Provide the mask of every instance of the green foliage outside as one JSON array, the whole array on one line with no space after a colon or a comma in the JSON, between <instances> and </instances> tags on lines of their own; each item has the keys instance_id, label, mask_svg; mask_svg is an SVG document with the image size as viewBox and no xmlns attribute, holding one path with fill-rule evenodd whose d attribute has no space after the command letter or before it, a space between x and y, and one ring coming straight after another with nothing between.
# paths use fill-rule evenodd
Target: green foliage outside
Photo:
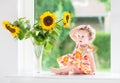
<instances>
[{"instance_id":1,"label":"green foliage outside","mask_svg":"<svg viewBox=\"0 0 120 83\"><path fill-rule=\"evenodd\" d=\"M93 43L95 46L96 51L95 56L97 69L100 70L105 71L110 69L110 33L101 32L97 32L96 37Z\"/></svg>"},{"instance_id":2,"label":"green foliage outside","mask_svg":"<svg viewBox=\"0 0 120 83\"><path fill-rule=\"evenodd\" d=\"M57 41L54 42L53 49L49 51L45 50L44 49L43 59L43 63L42 63L44 71L45 70L49 70L50 67L53 66L51 67L56 67L57 69L58 65L58 64L56 60L58 57L69 53L73 53L72 52L75 46L75 42L69 37L69 33L70 29L63 29L63 31L62 29L58 38L57 36ZM110 33L100 32L99 31L96 35L96 38L93 43L95 46L95 56L97 68L99 70L103 70L110 69ZM71 0L35 0L35 20L39 20L39 17L43 12L48 11L54 12L58 15L64 12L65 11L70 11L74 16L74 9L72 5ZM105 3L107 3L106 1Z\"/></svg>"},{"instance_id":3,"label":"green foliage outside","mask_svg":"<svg viewBox=\"0 0 120 83\"><path fill-rule=\"evenodd\" d=\"M34 2L35 6L34 4L35 13L34 14L35 20L38 20L40 15L44 12L48 11L61 14L62 13L65 11L68 11L74 14L74 9L72 5L71 0L35 0Z\"/></svg>"},{"instance_id":4,"label":"green foliage outside","mask_svg":"<svg viewBox=\"0 0 120 83\"><path fill-rule=\"evenodd\" d=\"M109 11L111 10L111 7L110 0L99 0L99 1L104 3L106 7L106 10Z\"/></svg>"}]
</instances>

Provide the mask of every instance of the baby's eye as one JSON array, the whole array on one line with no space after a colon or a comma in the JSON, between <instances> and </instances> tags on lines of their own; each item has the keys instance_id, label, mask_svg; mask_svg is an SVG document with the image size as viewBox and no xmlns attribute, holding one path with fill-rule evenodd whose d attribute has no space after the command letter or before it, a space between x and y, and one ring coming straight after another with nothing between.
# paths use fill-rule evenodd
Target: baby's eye
<instances>
[{"instance_id":1,"label":"baby's eye","mask_svg":"<svg viewBox=\"0 0 120 83\"><path fill-rule=\"evenodd\" d=\"M84 38L84 36L81 37Z\"/></svg>"},{"instance_id":2,"label":"baby's eye","mask_svg":"<svg viewBox=\"0 0 120 83\"><path fill-rule=\"evenodd\" d=\"M77 36L80 37L80 35Z\"/></svg>"}]
</instances>

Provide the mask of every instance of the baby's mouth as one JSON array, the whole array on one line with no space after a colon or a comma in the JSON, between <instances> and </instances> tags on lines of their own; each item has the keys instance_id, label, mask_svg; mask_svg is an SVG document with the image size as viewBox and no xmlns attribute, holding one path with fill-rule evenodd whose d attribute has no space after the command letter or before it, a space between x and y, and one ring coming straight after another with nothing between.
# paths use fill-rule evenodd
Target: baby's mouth
<instances>
[{"instance_id":1,"label":"baby's mouth","mask_svg":"<svg viewBox=\"0 0 120 83\"><path fill-rule=\"evenodd\" d=\"M78 41L81 42L83 41Z\"/></svg>"}]
</instances>

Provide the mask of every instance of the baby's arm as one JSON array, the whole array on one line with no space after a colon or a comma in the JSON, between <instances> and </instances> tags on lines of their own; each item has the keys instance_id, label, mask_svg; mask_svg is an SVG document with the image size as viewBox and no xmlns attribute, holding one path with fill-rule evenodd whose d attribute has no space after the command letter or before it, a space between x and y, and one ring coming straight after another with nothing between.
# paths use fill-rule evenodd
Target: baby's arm
<instances>
[{"instance_id":1,"label":"baby's arm","mask_svg":"<svg viewBox=\"0 0 120 83\"><path fill-rule=\"evenodd\" d=\"M95 64L94 57L92 52L89 52L89 56L90 64L92 70L92 74L95 74L96 69Z\"/></svg>"},{"instance_id":2,"label":"baby's arm","mask_svg":"<svg viewBox=\"0 0 120 83\"><path fill-rule=\"evenodd\" d=\"M76 38L75 34L80 28L81 27L85 27L87 25L83 25L79 26L75 28L72 29L69 34L71 38L71 39L76 40L77 40L77 36Z\"/></svg>"},{"instance_id":3,"label":"baby's arm","mask_svg":"<svg viewBox=\"0 0 120 83\"><path fill-rule=\"evenodd\" d=\"M77 40L77 36L76 38L75 34L77 31L77 29L73 30L75 29L72 29L69 34L70 38L74 40Z\"/></svg>"}]
</instances>

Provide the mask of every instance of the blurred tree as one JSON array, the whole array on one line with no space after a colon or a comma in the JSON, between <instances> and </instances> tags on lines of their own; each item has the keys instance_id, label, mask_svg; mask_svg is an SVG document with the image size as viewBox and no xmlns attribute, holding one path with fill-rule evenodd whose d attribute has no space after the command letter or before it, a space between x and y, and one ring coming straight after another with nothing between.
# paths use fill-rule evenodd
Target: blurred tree
<instances>
[{"instance_id":1,"label":"blurred tree","mask_svg":"<svg viewBox=\"0 0 120 83\"><path fill-rule=\"evenodd\" d=\"M37 19L38 20L40 15L44 12L47 11L55 12L58 8L58 3L60 3L60 0L35 0L34 4L35 3L34 7L35 5L34 9L35 7L35 19Z\"/></svg>"},{"instance_id":2,"label":"blurred tree","mask_svg":"<svg viewBox=\"0 0 120 83\"><path fill-rule=\"evenodd\" d=\"M35 15L34 13L35 17L34 15L36 21L37 20L38 20L40 15L44 12L47 11L53 12L60 11L61 10L62 12L67 11L68 11L74 14L74 8L73 8L71 0L35 0L34 2L35 6L34 4L34 9L35 13L34 11ZM61 9L59 7L61 4Z\"/></svg>"},{"instance_id":3,"label":"blurred tree","mask_svg":"<svg viewBox=\"0 0 120 83\"><path fill-rule=\"evenodd\" d=\"M110 36L111 38L110 33L102 32L97 32L96 37L93 43L96 47L96 52L97 56L96 54L97 58L96 59L98 64L96 65L98 69L106 70L110 69Z\"/></svg>"}]
</instances>

